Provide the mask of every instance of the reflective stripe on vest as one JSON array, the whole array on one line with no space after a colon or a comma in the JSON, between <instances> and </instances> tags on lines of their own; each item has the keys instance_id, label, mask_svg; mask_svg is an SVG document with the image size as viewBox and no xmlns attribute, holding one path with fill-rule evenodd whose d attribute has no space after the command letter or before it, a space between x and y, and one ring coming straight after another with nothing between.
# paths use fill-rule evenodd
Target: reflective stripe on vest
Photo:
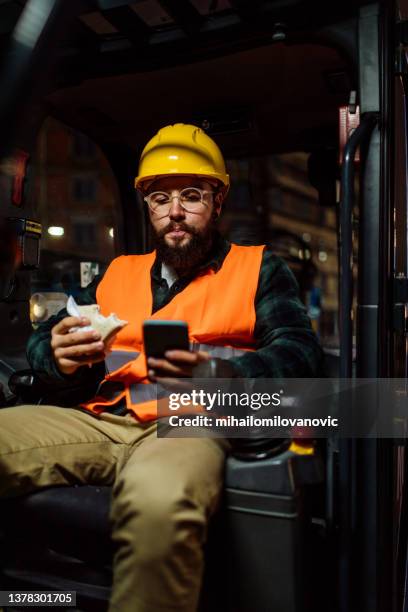
<instances>
[{"instance_id":1,"label":"reflective stripe on vest","mask_svg":"<svg viewBox=\"0 0 408 612\"><path fill-rule=\"evenodd\" d=\"M132 404L137 404L156 399L158 394L160 398L167 394L165 390L162 386L148 383L134 383L129 386L130 395ZM201 351L206 351L213 357L228 359L242 355L247 351L233 347L224 347L193 342L189 344L191 349L196 352ZM140 353L128 351L113 351L106 357L106 363L109 371L118 369L133 359L136 359ZM108 380L102 382L97 393L100 398L104 398L109 401L119 397L125 388L123 383Z\"/></svg>"},{"instance_id":2,"label":"reflective stripe on vest","mask_svg":"<svg viewBox=\"0 0 408 612\"><path fill-rule=\"evenodd\" d=\"M129 386L129 390L132 404L137 404L157 399L158 394L162 395L164 391L165 395L166 394L165 390L161 385L151 384L134 383Z\"/></svg>"},{"instance_id":3,"label":"reflective stripe on vest","mask_svg":"<svg viewBox=\"0 0 408 612\"><path fill-rule=\"evenodd\" d=\"M127 406L142 422L156 418L157 391L147 381L146 359L143 350L143 321L148 320L182 320L188 323L190 343L194 351L208 351L212 357L229 359L255 349L254 330L256 320L255 299L264 246L248 247L232 245L217 273L210 268L195 278L163 307L152 314L153 300L151 288L151 269L157 255L153 253L137 256L121 256L111 263L97 289L97 301L101 308L101 313L107 316L112 312L130 323L119 332L107 360L109 371L104 380L119 381L124 385ZM99 396L83 406L87 409L100 411L101 405Z\"/></svg>"},{"instance_id":4,"label":"reflective stripe on vest","mask_svg":"<svg viewBox=\"0 0 408 612\"><path fill-rule=\"evenodd\" d=\"M126 364L137 358L140 353L136 351L113 350L106 356L105 362L109 372L117 370Z\"/></svg>"},{"instance_id":5,"label":"reflective stripe on vest","mask_svg":"<svg viewBox=\"0 0 408 612\"><path fill-rule=\"evenodd\" d=\"M228 359L242 355L247 351L234 347L227 347L205 344L192 341L194 342L190 342L190 349L195 352L202 351L208 352L213 357ZM134 351L112 350L107 356L105 360L106 365L109 372L113 372L135 359L140 355L140 352Z\"/></svg>"},{"instance_id":6,"label":"reflective stripe on vest","mask_svg":"<svg viewBox=\"0 0 408 612\"><path fill-rule=\"evenodd\" d=\"M149 403L150 410L156 410L156 406L157 400L163 399L168 396L170 392L166 390L163 386L146 382L148 383L131 383L128 387L128 391L131 404L127 407L137 413L141 404ZM96 397L92 403L94 411L98 405L99 413L103 408L104 400L110 406L115 404L123 398L124 394L125 384L118 381L106 380L101 383ZM239 349L232 347L223 347L212 345L200 344L194 342L189 345L196 351L207 351L213 357L227 359L245 354L248 350ZM117 363L124 353L129 357L131 352L120 351L116 351L119 353ZM140 354L135 352L135 358ZM162 408L162 415L164 412L164 408Z\"/></svg>"},{"instance_id":7,"label":"reflective stripe on vest","mask_svg":"<svg viewBox=\"0 0 408 612\"><path fill-rule=\"evenodd\" d=\"M192 342L190 344L191 350L196 351L194 352L203 351L207 352L214 358L231 359L231 358L240 356L246 353L248 349L242 349L234 347L226 346L221 346Z\"/></svg>"}]
</instances>

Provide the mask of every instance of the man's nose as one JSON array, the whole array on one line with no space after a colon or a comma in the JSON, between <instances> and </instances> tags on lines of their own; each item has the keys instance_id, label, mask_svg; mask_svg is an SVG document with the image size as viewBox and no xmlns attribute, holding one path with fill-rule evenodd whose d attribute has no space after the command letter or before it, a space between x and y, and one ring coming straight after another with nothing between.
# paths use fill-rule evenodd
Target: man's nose
<instances>
[{"instance_id":1,"label":"man's nose","mask_svg":"<svg viewBox=\"0 0 408 612\"><path fill-rule=\"evenodd\" d=\"M172 197L171 206L169 212L169 217L172 219L177 219L184 218L185 216L185 212L182 206L181 205L179 196L174 196Z\"/></svg>"}]
</instances>

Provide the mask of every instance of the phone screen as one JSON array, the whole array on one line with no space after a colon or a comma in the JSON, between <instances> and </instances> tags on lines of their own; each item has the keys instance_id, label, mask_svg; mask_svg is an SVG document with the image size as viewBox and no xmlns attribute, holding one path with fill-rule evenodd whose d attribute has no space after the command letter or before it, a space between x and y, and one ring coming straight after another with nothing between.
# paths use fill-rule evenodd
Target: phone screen
<instances>
[{"instance_id":1,"label":"phone screen","mask_svg":"<svg viewBox=\"0 0 408 612\"><path fill-rule=\"evenodd\" d=\"M188 324L183 321L149 320L144 322L143 326L144 344L145 352L147 357L154 357L158 358L163 357L165 352L172 349L189 350Z\"/></svg>"}]
</instances>

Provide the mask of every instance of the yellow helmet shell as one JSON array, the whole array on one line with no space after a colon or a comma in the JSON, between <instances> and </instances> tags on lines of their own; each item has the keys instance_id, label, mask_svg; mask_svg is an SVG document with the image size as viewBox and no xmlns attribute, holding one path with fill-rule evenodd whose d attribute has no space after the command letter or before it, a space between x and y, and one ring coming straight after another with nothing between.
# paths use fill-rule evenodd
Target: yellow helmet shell
<instances>
[{"instance_id":1,"label":"yellow helmet shell","mask_svg":"<svg viewBox=\"0 0 408 612\"><path fill-rule=\"evenodd\" d=\"M224 186L225 194L229 187L229 176L226 172L225 163L221 151L215 142L200 128L193 125L179 123L164 127L147 143L141 155L137 177L135 179L135 187L141 189L143 182L161 177L173 175L189 175L217 180Z\"/></svg>"}]
</instances>

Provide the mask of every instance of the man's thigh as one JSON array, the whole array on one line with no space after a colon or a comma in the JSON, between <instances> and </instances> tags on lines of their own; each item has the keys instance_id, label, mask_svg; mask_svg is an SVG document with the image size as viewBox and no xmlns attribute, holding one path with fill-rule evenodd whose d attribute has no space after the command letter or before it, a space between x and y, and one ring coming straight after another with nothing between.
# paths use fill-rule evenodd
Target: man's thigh
<instances>
[{"instance_id":1,"label":"man's thigh","mask_svg":"<svg viewBox=\"0 0 408 612\"><path fill-rule=\"evenodd\" d=\"M71 485L76 483L99 484L111 484L115 477L116 466L123 463L131 436L129 426L123 428L121 417L98 418L74 408L63 408L52 406L26 406L0 409L0 496L15 496L43 487L55 485ZM137 435L137 430L132 435Z\"/></svg>"},{"instance_id":2,"label":"man's thigh","mask_svg":"<svg viewBox=\"0 0 408 612\"><path fill-rule=\"evenodd\" d=\"M118 474L114 494L120 493L124 498L128 495L135 499L142 500L146 507L163 509L188 500L197 505L204 514L211 514L217 506L219 495L223 482L225 457L230 445L224 440L216 440L205 438L158 438L155 432L141 440L128 456L125 464Z\"/></svg>"}]
</instances>

